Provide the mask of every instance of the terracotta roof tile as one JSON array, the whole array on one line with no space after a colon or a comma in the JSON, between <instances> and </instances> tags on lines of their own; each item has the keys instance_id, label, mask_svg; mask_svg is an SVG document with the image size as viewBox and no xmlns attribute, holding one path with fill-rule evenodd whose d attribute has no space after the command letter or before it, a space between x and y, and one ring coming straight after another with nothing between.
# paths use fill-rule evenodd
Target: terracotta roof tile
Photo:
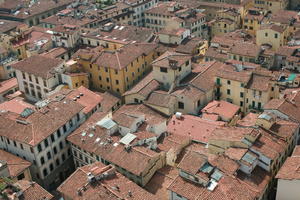
<instances>
[{"instance_id":1,"label":"terracotta roof tile","mask_svg":"<svg viewBox=\"0 0 300 200\"><path fill-rule=\"evenodd\" d=\"M7 92L12 89L17 88L18 86L17 78L13 78L0 82L0 94L3 93Z\"/></svg>"},{"instance_id":2,"label":"terracotta roof tile","mask_svg":"<svg viewBox=\"0 0 300 200\"><path fill-rule=\"evenodd\" d=\"M34 109L34 112L26 118L23 118L18 115L14 113L9 112L5 112L0 114L0 135L19 142L29 144L30 146L34 146L38 144L48 137L69 121L72 118L84 108L81 105L71 100L65 99L59 101L55 100L51 102L47 106L40 109ZM23 122L19 124L18 120L21 121Z\"/></svg>"},{"instance_id":3,"label":"terracotta roof tile","mask_svg":"<svg viewBox=\"0 0 300 200\"><path fill-rule=\"evenodd\" d=\"M125 96L133 94L138 94L146 98L148 97L150 93L159 88L160 83L153 78L153 73L150 73L145 77L137 84L131 89L123 94L123 96Z\"/></svg>"},{"instance_id":4,"label":"terracotta roof tile","mask_svg":"<svg viewBox=\"0 0 300 200\"><path fill-rule=\"evenodd\" d=\"M233 104L229 103L225 101L212 101L205 107L201 110L203 113L210 114L215 114L221 117L222 118L228 119L232 119L238 112L240 108L237 106Z\"/></svg>"},{"instance_id":5,"label":"terracotta roof tile","mask_svg":"<svg viewBox=\"0 0 300 200\"><path fill-rule=\"evenodd\" d=\"M99 162L95 162L97 163L90 164L77 169L66 181L59 186L58 191L68 198L77 199L88 199L92 200L101 199L110 199L114 200L121 199L130 199L134 200L147 199L155 199L153 195L137 185L126 177L115 171L114 167L110 165L106 166ZM106 172L111 173L110 177L102 179L102 180L95 184L88 184L87 180L88 172L96 176ZM77 193L78 189L83 188L85 186L86 190L82 190L80 197Z\"/></svg>"},{"instance_id":6,"label":"terracotta roof tile","mask_svg":"<svg viewBox=\"0 0 300 200\"><path fill-rule=\"evenodd\" d=\"M30 74L33 74L40 77L45 78L49 78L53 76L54 74L54 69L63 63L63 61L59 59L51 58L40 55L34 55L30 57L16 63L12 65L12 67L19 70L23 72L26 72Z\"/></svg>"},{"instance_id":7,"label":"terracotta roof tile","mask_svg":"<svg viewBox=\"0 0 300 200\"><path fill-rule=\"evenodd\" d=\"M189 137L193 140L201 142L207 143L211 135L215 129L219 127L224 126L225 122L219 122L202 119L202 118L190 115L184 115L180 118L182 119L177 119L175 114L169 122L168 127L168 132Z\"/></svg>"},{"instance_id":8,"label":"terracotta roof tile","mask_svg":"<svg viewBox=\"0 0 300 200\"><path fill-rule=\"evenodd\" d=\"M31 164L30 162L23 159L10 153L3 150L0 150L0 160L6 162L8 167L9 173L11 177L16 177L21 173L22 173L31 166Z\"/></svg>"},{"instance_id":9,"label":"terracotta roof tile","mask_svg":"<svg viewBox=\"0 0 300 200\"><path fill-rule=\"evenodd\" d=\"M32 182L25 180L20 180L15 183L15 185L18 187L23 191L23 199L26 200L36 200L45 199L54 200L54 196L48 192L42 187L38 184L34 182Z\"/></svg>"}]
</instances>

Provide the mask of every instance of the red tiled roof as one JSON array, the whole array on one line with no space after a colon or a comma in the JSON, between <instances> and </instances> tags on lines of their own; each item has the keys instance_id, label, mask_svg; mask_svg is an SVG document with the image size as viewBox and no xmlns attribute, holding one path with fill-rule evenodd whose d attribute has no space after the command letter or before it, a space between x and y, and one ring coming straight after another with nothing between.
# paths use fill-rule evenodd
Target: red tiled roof
<instances>
[{"instance_id":1,"label":"red tiled roof","mask_svg":"<svg viewBox=\"0 0 300 200\"><path fill-rule=\"evenodd\" d=\"M236 115L240 108L237 106L233 104L229 103L225 101L212 101L205 107L201 110L203 113L210 114L214 114L218 115L222 118L229 119L231 119Z\"/></svg>"},{"instance_id":2,"label":"red tiled roof","mask_svg":"<svg viewBox=\"0 0 300 200\"><path fill-rule=\"evenodd\" d=\"M224 126L225 122L219 122L202 119L202 118L190 115L184 115L180 118L182 119L177 119L175 114L169 122L167 131L172 133L189 137L193 140L207 143L211 135L215 129L219 127Z\"/></svg>"},{"instance_id":3,"label":"red tiled roof","mask_svg":"<svg viewBox=\"0 0 300 200\"><path fill-rule=\"evenodd\" d=\"M107 199L114 200L121 199L130 199L134 200L149 199L155 199L153 195L137 185L126 177L115 171L114 167L110 165L106 166L99 162L95 162L97 163L90 164L77 169L66 181L59 186L58 191L68 198L75 199L90 199L88 200ZM112 175L109 177L103 179L94 185L88 184L87 179L88 172L96 176L106 172L110 172ZM82 188L86 185L86 190L81 190L81 196L79 197L77 193L78 189Z\"/></svg>"},{"instance_id":4,"label":"red tiled roof","mask_svg":"<svg viewBox=\"0 0 300 200\"><path fill-rule=\"evenodd\" d=\"M41 199L54 200L54 196L51 194L38 184L37 183L25 180L20 180L15 183L15 185L18 187L23 191L23 200L39 200Z\"/></svg>"},{"instance_id":5,"label":"red tiled roof","mask_svg":"<svg viewBox=\"0 0 300 200\"><path fill-rule=\"evenodd\" d=\"M36 108L32 105L26 102L25 102L23 98L18 97L11 100L7 101L6 101L0 104L0 110L3 110L11 112L18 114L21 114L24 110L25 108L29 108L33 109Z\"/></svg>"},{"instance_id":6,"label":"red tiled roof","mask_svg":"<svg viewBox=\"0 0 300 200\"><path fill-rule=\"evenodd\" d=\"M35 74L33 75L39 76L43 78L49 78L53 76L54 75L53 72L54 68L58 67L59 65L63 63L63 61L59 59L54 58L50 58L42 55L34 55L30 57L20 61L12 65L12 67L19 70L23 72L26 72L30 74Z\"/></svg>"},{"instance_id":7,"label":"red tiled roof","mask_svg":"<svg viewBox=\"0 0 300 200\"><path fill-rule=\"evenodd\" d=\"M0 82L0 94L3 93L7 92L12 89L18 87L18 85L17 78L13 78Z\"/></svg>"},{"instance_id":8,"label":"red tiled roof","mask_svg":"<svg viewBox=\"0 0 300 200\"><path fill-rule=\"evenodd\" d=\"M31 166L31 164L30 162L23 159L10 153L3 150L0 150L0 161L5 161L7 164L7 168L8 166L9 173L11 177L16 177L21 173L22 173Z\"/></svg>"},{"instance_id":9,"label":"red tiled roof","mask_svg":"<svg viewBox=\"0 0 300 200\"><path fill-rule=\"evenodd\" d=\"M76 103L77 102L83 106L84 106L83 112L86 114L90 112L99 104L101 104L103 97L102 97L96 93L95 93L88 89L83 86L80 87L70 92L67 96L67 98L72 99L73 99L76 98ZM76 97L80 96L77 98Z\"/></svg>"}]
</instances>

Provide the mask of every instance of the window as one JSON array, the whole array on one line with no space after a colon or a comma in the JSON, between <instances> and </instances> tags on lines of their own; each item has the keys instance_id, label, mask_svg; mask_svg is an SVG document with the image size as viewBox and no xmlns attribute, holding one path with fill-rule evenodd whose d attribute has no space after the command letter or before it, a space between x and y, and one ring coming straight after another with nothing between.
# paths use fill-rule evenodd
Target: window
<instances>
[{"instance_id":1,"label":"window","mask_svg":"<svg viewBox=\"0 0 300 200\"><path fill-rule=\"evenodd\" d=\"M65 154L62 154L62 161L66 160L65 159Z\"/></svg>"},{"instance_id":2,"label":"window","mask_svg":"<svg viewBox=\"0 0 300 200\"><path fill-rule=\"evenodd\" d=\"M261 102L258 102L258 109L261 109Z\"/></svg>"},{"instance_id":3,"label":"window","mask_svg":"<svg viewBox=\"0 0 300 200\"><path fill-rule=\"evenodd\" d=\"M23 147L23 144L20 144L21 149L25 149Z\"/></svg>"},{"instance_id":4,"label":"window","mask_svg":"<svg viewBox=\"0 0 300 200\"><path fill-rule=\"evenodd\" d=\"M240 86L243 87L244 87L244 84L242 82Z\"/></svg>"},{"instance_id":5,"label":"window","mask_svg":"<svg viewBox=\"0 0 300 200\"><path fill-rule=\"evenodd\" d=\"M63 125L63 128L64 134L67 130L66 125Z\"/></svg>"},{"instance_id":6,"label":"window","mask_svg":"<svg viewBox=\"0 0 300 200\"><path fill-rule=\"evenodd\" d=\"M119 80L116 80L116 84L118 85L119 84Z\"/></svg>"},{"instance_id":7,"label":"window","mask_svg":"<svg viewBox=\"0 0 300 200\"><path fill-rule=\"evenodd\" d=\"M56 165L59 166L60 165L60 161L58 157L56 160Z\"/></svg>"},{"instance_id":8,"label":"window","mask_svg":"<svg viewBox=\"0 0 300 200\"><path fill-rule=\"evenodd\" d=\"M231 81L229 80L227 80L227 84L230 85L231 83Z\"/></svg>"},{"instance_id":9,"label":"window","mask_svg":"<svg viewBox=\"0 0 300 200\"><path fill-rule=\"evenodd\" d=\"M278 34L276 32L274 35L274 38L278 38Z\"/></svg>"},{"instance_id":10,"label":"window","mask_svg":"<svg viewBox=\"0 0 300 200\"><path fill-rule=\"evenodd\" d=\"M274 91L274 87L273 88L272 86L271 91Z\"/></svg>"},{"instance_id":11,"label":"window","mask_svg":"<svg viewBox=\"0 0 300 200\"><path fill-rule=\"evenodd\" d=\"M35 77L35 80L37 84L39 83L38 79L39 78Z\"/></svg>"},{"instance_id":12,"label":"window","mask_svg":"<svg viewBox=\"0 0 300 200\"><path fill-rule=\"evenodd\" d=\"M178 102L178 108L180 109L184 109L184 103L182 102Z\"/></svg>"},{"instance_id":13,"label":"window","mask_svg":"<svg viewBox=\"0 0 300 200\"><path fill-rule=\"evenodd\" d=\"M268 33L265 33L265 37L268 37Z\"/></svg>"},{"instance_id":14,"label":"window","mask_svg":"<svg viewBox=\"0 0 300 200\"><path fill-rule=\"evenodd\" d=\"M80 116L78 112L76 116L77 120L78 122L80 120Z\"/></svg>"},{"instance_id":15,"label":"window","mask_svg":"<svg viewBox=\"0 0 300 200\"><path fill-rule=\"evenodd\" d=\"M45 162L45 160L43 156L40 158L40 162L42 166Z\"/></svg>"},{"instance_id":16,"label":"window","mask_svg":"<svg viewBox=\"0 0 300 200\"><path fill-rule=\"evenodd\" d=\"M43 81L44 87L47 87L47 84L45 80Z\"/></svg>"},{"instance_id":17,"label":"window","mask_svg":"<svg viewBox=\"0 0 300 200\"><path fill-rule=\"evenodd\" d=\"M55 146L53 149L54 154L57 154L57 148Z\"/></svg>"},{"instance_id":18,"label":"window","mask_svg":"<svg viewBox=\"0 0 300 200\"><path fill-rule=\"evenodd\" d=\"M23 79L26 79L25 73L22 73Z\"/></svg>"},{"instance_id":19,"label":"window","mask_svg":"<svg viewBox=\"0 0 300 200\"><path fill-rule=\"evenodd\" d=\"M254 109L255 105L255 101L252 101L252 106Z\"/></svg>"},{"instance_id":20,"label":"window","mask_svg":"<svg viewBox=\"0 0 300 200\"><path fill-rule=\"evenodd\" d=\"M98 80L102 80L102 77L101 76L97 77L100 79Z\"/></svg>"},{"instance_id":21,"label":"window","mask_svg":"<svg viewBox=\"0 0 300 200\"><path fill-rule=\"evenodd\" d=\"M45 147L48 147L49 143L48 145L48 140L46 139L45 138L44 143Z\"/></svg>"},{"instance_id":22,"label":"window","mask_svg":"<svg viewBox=\"0 0 300 200\"><path fill-rule=\"evenodd\" d=\"M29 81L33 82L32 81L32 78L30 74L29 76Z\"/></svg>"},{"instance_id":23,"label":"window","mask_svg":"<svg viewBox=\"0 0 300 200\"><path fill-rule=\"evenodd\" d=\"M160 67L160 72L167 73L168 71L168 69L166 68Z\"/></svg>"},{"instance_id":24,"label":"window","mask_svg":"<svg viewBox=\"0 0 300 200\"><path fill-rule=\"evenodd\" d=\"M51 152L49 152L51 151L47 152L47 156L48 160L51 159Z\"/></svg>"},{"instance_id":25,"label":"window","mask_svg":"<svg viewBox=\"0 0 300 200\"><path fill-rule=\"evenodd\" d=\"M106 78L106 82L110 83L109 82L109 78Z\"/></svg>"},{"instance_id":26,"label":"window","mask_svg":"<svg viewBox=\"0 0 300 200\"><path fill-rule=\"evenodd\" d=\"M244 96L243 92L240 92L240 97L243 98Z\"/></svg>"},{"instance_id":27,"label":"window","mask_svg":"<svg viewBox=\"0 0 300 200\"><path fill-rule=\"evenodd\" d=\"M8 139L7 138L7 143L10 144L10 140Z\"/></svg>"},{"instance_id":28,"label":"window","mask_svg":"<svg viewBox=\"0 0 300 200\"><path fill-rule=\"evenodd\" d=\"M62 150L63 149L63 145L62 140L59 144L60 149Z\"/></svg>"},{"instance_id":29,"label":"window","mask_svg":"<svg viewBox=\"0 0 300 200\"><path fill-rule=\"evenodd\" d=\"M230 89L227 89L227 94L230 95L231 93Z\"/></svg>"},{"instance_id":30,"label":"window","mask_svg":"<svg viewBox=\"0 0 300 200\"><path fill-rule=\"evenodd\" d=\"M13 141L15 148L17 145L15 141L14 141Z\"/></svg>"},{"instance_id":31,"label":"window","mask_svg":"<svg viewBox=\"0 0 300 200\"><path fill-rule=\"evenodd\" d=\"M199 99L197 102L197 107L200 107L201 103Z\"/></svg>"},{"instance_id":32,"label":"window","mask_svg":"<svg viewBox=\"0 0 300 200\"><path fill-rule=\"evenodd\" d=\"M90 69L92 69L92 64L88 65L90 66Z\"/></svg>"},{"instance_id":33,"label":"window","mask_svg":"<svg viewBox=\"0 0 300 200\"><path fill-rule=\"evenodd\" d=\"M189 65L189 61L190 60L186 61L185 65L188 66Z\"/></svg>"},{"instance_id":34,"label":"window","mask_svg":"<svg viewBox=\"0 0 300 200\"><path fill-rule=\"evenodd\" d=\"M58 139L61 135L60 129L58 129L57 132L57 137Z\"/></svg>"},{"instance_id":35,"label":"window","mask_svg":"<svg viewBox=\"0 0 300 200\"><path fill-rule=\"evenodd\" d=\"M38 152L41 152L42 150L41 144L38 144L37 149L38 147Z\"/></svg>"},{"instance_id":36,"label":"window","mask_svg":"<svg viewBox=\"0 0 300 200\"><path fill-rule=\"evenodd\" d=\"M50 171L52 172L54 168L53 164L51 163L49 167L50 167Z\"/></svg>"},{"instance_id":37,"label":"window","mask_svg":"<svg viewBox=\"0 0 300 200\"><path fill-rule=\"evenodd\" d=\"M240 101L240 105L242 108L243 104L243 101Z\"/></svg>"},{"instance_id":38,"label":"window","mask_svg":"<svg viewBox=\"0 0 300 200\"><path fill-rule=\"evenodd\" d=\"M53 134L50 136L52 142L56 141L55 140L55 138Z\"/></svg>"},{"instance_id":39,"label":"window","mask_svg":"<svg viewBox=\"0 0 300 200\"><path fill-rule=\"evenodd\" d=\"M43 170L43 175L46 176L48 175L48 172L46 168Z\"/></svg>"}]
</instances>

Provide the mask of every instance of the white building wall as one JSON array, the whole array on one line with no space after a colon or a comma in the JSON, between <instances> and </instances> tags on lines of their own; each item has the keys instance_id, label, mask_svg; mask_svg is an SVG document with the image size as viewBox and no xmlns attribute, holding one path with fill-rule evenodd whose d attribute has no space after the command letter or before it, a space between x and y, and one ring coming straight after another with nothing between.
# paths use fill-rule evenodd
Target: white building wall
<instances>
[{"instance_id":1,"label":"white building wall","mask_svg":"<svg viewBox=\"0 0 300 200\"><path fill-rule=\"evenodd\" d=\"M276 200L299 200L300 196L300 189L299 191L300 185L300 180L288 180L278 179L278 184L277 189Z\"/></svg>"}]
</instances>

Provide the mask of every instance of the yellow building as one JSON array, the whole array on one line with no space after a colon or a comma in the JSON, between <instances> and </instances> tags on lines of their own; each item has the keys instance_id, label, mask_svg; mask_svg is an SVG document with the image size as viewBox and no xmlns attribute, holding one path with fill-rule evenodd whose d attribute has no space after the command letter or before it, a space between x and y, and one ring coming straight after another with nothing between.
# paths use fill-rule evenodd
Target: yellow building
<instances>
[{"instance_id":1,"label":"yellow building","mask_svg":"<svg viewBox=\"0 0 300 200\"><path fill-rule=\"evenodd\" d=\"M156 6L146 11L145 12L145 26L154 30L158 32L164 29L175 29L182 28L189 29L192 35L196 36L200 36L204 38L207 37L206 15L192 8L185 9L182 5L176 2L161 2Z\"/></svg>"},{"instance_id":2,"label":"yellow building","mask_svg":"<svg viewBox=\"0 0 300 200\"><path fill-rule=\"evenodd\" d=\"M247 30L247 32L253 36L255 35L257 30L261 27L261 25L265 19L265 15L261 9L254 8L250 8L245 16L243 20L243 29Z\"/></svg>"},{"instance_id":3,"label":"yellow building","mask_svg":"<svg viewBox=\"0 0 300 200\"><path fill-rule=\"evenodd\" d=\"M282 10L287 8L289 1L290 0L254 0L254 5L255 7L263 9L272 12L270 13L275 13L279 10Z\"/></svg>"},{"instance_id":4,"label":"yellow building","mask_svg":"<svg viewBox=\"0 0 300 200\"><path fill-rule=\"evenodd\" d=\"M241 111L247 113L253 110L262 110L264 104L270 100L274 98L279 98L279 87L276 82L272 80L272 75L258 71L247 71L245 70L239 71L233 67L230 67L218 72L216 76L216 98L222 100L232 103L241 107ZM244 68L245 66L248 64L244 64Z\"/></svg>"},{"instance_id":5,"label":"yellow building","mask_svg":"<svg viewBox=\"0 0 300 200\"><path fill-rule=\"evenodd\" d=\"M145 76L151 69L151 62L158 56L156 51L157 45L155 44L137 43L129 44L117 50L113 51L104 50L101 48L97 48L86 50L81 50L75 54L75 58L77 56L78 63L82 68L83 71L88 73L89 75L90 86L96 90L105 91L111 91L119 95L123 94L127 90L129 89Z\"/></svg>"},{"instance_id":6,"label":"yellow building","mask_svg":"<svg viewBox=\"0 0 300 200\"><path fill-rule=\"evenodd\" d=\"M272 47L272 50L278 50L279 48L280 47L287 44L288 29L287 28L283 26L279 26L274 24L270 24L262 27L256 32L256 44L260 46L261 45L268 45Z\"/></svg>"},{"instance_id":7,"label":"yellow building","mask_svg":"<svg viewBox=\"0 0 300 200\"><path fill-rule=\"evenodd\" d=\"M239 12L235 9L225 9L227 10L222 10L218 11L215 20L212 21L211 26L212 31L211 33L212 37L222 35L225 33L231 32L241 27L241 16Z\"/></svg>"}]
</instances>

